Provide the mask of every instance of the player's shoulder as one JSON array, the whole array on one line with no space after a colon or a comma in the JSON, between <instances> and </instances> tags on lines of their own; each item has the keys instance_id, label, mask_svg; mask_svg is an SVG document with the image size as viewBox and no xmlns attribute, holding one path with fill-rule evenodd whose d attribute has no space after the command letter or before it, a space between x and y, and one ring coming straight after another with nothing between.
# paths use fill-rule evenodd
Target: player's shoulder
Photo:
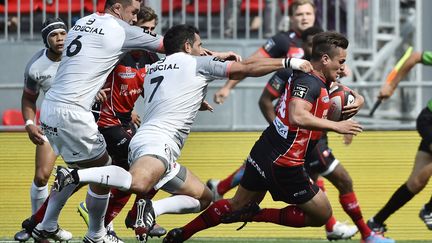
<instances>
[{"instance_id":1,"label":"player's shoulder","mask_svg":"<svg viewBox=\"0 0 432 243\"><path fill-rule=\"evenodd\" d=\"M295 81L300 82L312 85L319 84L323 83L318 76L317 76L312 73L306 73L301 71L295 70L293 71L292 80Z\"/></svg>"},{"instance_id":2,"label":"player's shoulder","mask_svg":"<svg viewBox=\"0 0 432 243\"><path fill-rule=\"evenodd\" d=\"M41 49L33 55L27 63L26 68L26 73L28 73L32 71L30 70L35 70L36 67L36 69L41 66L40 65L41 62L47 62L51 61L46 57L46 49Z\"/></svg>"}]
</instances>

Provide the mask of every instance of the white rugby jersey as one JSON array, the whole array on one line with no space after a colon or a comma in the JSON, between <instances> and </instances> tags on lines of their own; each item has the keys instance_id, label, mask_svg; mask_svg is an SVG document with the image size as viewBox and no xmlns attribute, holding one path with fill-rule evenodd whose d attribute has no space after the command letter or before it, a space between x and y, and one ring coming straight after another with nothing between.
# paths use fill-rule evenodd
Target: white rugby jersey
<instances>
[{"instance_id":1,"label":"white rugby jersey","mask_svg":"<svg viewBox=\"0 0 432 243\"><path fill-rule=\"evenodd\" d=\"M206 95L208 82L214 80L228 77L230 67L233 62L227 61L222 61L214 57L208 56L192 56L182 52L170 55L151 65L148 69L145 77L144 86L144 113L142 116L143 121L138 131L150 136L156 136L161 133L169 137L173 140L164 142L178 146L179 150L183 147L185 141L189 133L199 108Z\"/></svg>"},{"instance_id":2,"label":"white rugby jersey","mask_svg":"<svg viewBox=\"0 0 432 243\"><path fill-rule=\"evenodd\" d=\"M95 13L78 20L74 26L69 30L65 44L65 48L59 68L55 79L50 90L46 93L46 99L52 101L78 105L85 109L90 110L96 95L105 82L107 77L117 63L126 52L135 49L143 49L155 52L159 51L163 45L162 37L149 32L135 26L131 26L127 23L109 14Z\"/></svg>"},{"instance_id":3,"label":"white rugby jersey","mask_svg":"<svg viewBox=\"0 0 432 243\"><path fill-rule=\"evenodd\" d=\"M60 61L56 62L51 60L47 57L47 49L44 49L37 52L30 60L27 64L24 75L24 89L27 93L34 94L39 94L41 88L45 94L49 90L59 67Z\"/></svg>"}]
</instances>

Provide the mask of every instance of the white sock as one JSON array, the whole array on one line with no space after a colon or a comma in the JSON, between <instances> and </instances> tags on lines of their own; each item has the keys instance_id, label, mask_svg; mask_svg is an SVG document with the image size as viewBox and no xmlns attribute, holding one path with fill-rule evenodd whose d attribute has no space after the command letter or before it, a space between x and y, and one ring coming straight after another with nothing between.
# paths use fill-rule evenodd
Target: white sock
<instances>
[{"instance_id":1,"label":"white sock","mask_svg":"<svg viewBox=\"0 0 432 243\"><path fill-rule=\"evenodd\" d=\"M81 169L77 170L80 182L85 183L91 183L110 187L114 187L125 191L129 190L132 182L132 177L130 173L119 166L110 165L108 166L96 167L85 169Z\"/></svg>"},{"instance_id":2,"label":"white sock","mask_svg":"<svg viewBox=\"0 0 432 243\"><path fill-rule=\"evenodd\" d=\"M47 185L41 187L37 187L34 182L33 182L31 186L30 193L31 198L32 214L36 214L35 213L40 207L44 202L48 196L48 185Z\"/></svg>"},{"instance_id":3,"label":"white sock","mask_svg":"<svg viewBox=\"0 0 432 243\"><path fill-rule=\"evenodd\" d=\"M61 210L70 196L77 186L78 185L72 184L70 184L62 189L60 192L52 190L50 196L49 201L45 215L43 220L41 223L42 230L43 229L51 232L56 230L58 227L58 218Z\"/></svg>"},{"instance_id":4,"label":"white sock","mask_svg":"<svg viewBox=\"0 0 432 243\"><path fill-rule=\"evenodd\" d=\"M153 202L153 206L156 217L163 214L176 214L195 213L200 212L200 201L192 197L184 195L176 195L159 200Z\"/></svg>"},{"instance_id":5,"label":"white sock","mask_svg":"<svg viewBox=\"0 0 432 243\"><path fill-rule=\"evenodd\" d=\"M86 200L86 204L89 214L89 224L88 231L86 235L90 238L96 240L101 238L106 235L106 230L104 226L104 219L109 199L109 193L104 195L98 195L91 191L89 186Z\"/></svg>"}]
</instances>

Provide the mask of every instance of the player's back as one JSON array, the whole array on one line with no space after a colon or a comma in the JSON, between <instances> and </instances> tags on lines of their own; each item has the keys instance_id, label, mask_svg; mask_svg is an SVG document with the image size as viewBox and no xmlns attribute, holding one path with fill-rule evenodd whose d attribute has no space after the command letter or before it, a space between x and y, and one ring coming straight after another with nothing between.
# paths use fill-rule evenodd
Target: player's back
<instances>
[{"instance_id":1,"label":"player's back","mask_svg":"<svg viewBox=\"0 0 432 243\"><path fill-rule=\"evenodd\" d=\"M207 83L212 80L226 76L228 64L224 62L219 61L212 57L208 57L192 56L181 52L170 55L165 58L151 65L147 71L144 84L144 108L143 121L140 130L146 133L164 134L175 140L179 147L182 147L201 104L206 94Z\"/></svg>"},{"instance_id":2,"label":"player's back","mask_svg":"<svg viewBox=\"0 0 432 243\"><path fill-rule=\"evenodd\" d=\"M95 13L80 19L76 23L70 30L67 37L61 63L55 80L50 90L47 94L47 100L78 105L85 109L90 110L95 96L104 83L108 75L125 52L135 47L135 49L147 47L150 51L155 51L161 46L161 37L154 35L144 34L141 28L129 26L129 24L109 14L103 14Z\"/></svg>"}]
</instances>

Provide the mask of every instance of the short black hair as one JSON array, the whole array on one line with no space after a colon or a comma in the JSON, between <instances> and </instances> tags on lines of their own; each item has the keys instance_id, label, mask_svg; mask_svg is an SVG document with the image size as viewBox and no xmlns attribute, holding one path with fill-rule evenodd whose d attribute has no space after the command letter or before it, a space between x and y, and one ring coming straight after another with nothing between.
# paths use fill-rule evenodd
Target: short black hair
<instances>
[{"instance_id":1,"label":"short black hair","mask_svg":"<svg viewBox=\"0 0 432 243\"><path fill-rule=\"evenodd\" d=\"M43 41L46 47L48 48L50 47L49 45L48 38L50 33L56 30L61 29L62 29L67 32L67 28L65 23L61 18L57 18L51 17L53 18L47 18L43 24L42 23L41 33Z\"/></svg>"},{"instance_id":2,"label":"short black hair","mask_svg":"<svg viewBox=\"0 0 432 243\"><path fill-rule=\"evenodd\" d=\"M134 0L106 0L105 5L105 9L109 9L110 7L116 3L119 3L123 6L127 6L132 5L132 1ZM137 0L140 2L141 2L141 0Z\"/></svg>"},{"instance_id":3,"label":"short black hair","mask_svg":"<svg viewBox=\"0 0 432 243\"><path fill-rule=\"evenodd\" d=\"M329 32L324 32L316 34L313 39L313 43L311 60L315 60L316 61L320 59L325 54L327 54L331 59L335 56L337 52L337 48L339 47L343 49L347 49L349 43L346 37L343 35L337 32L331 31L327 31Z\"/></svg>"},{"instance_id":4,"label":"short black hair","mask_svg":"<svg viewBox=\"0 0 432 243\"><path fill-rule=\"evenodd\" d=\"M163 41L164 46L165 50L165 54L168 55L178 52L182 52L183 51L183 47L186 42L188 42L192 45L195 41L195 34L199 34L199 31L196 27L184 24L180 25L176 25L172 27L168 30L164 36Z\"/></svg>"},{"instance_id":5,"label":"short black hair","mask_svg":"<svg viewBox=\"0 0 432 243\"><path fill-rule=\"evenodd\" d=\"M321 27L317 26L312 26L303 31L301 35L302 39L303 42L307 42L309 36L313 36L319 33L325 32L324 31Z\"/></svg>"}]
</instances>

